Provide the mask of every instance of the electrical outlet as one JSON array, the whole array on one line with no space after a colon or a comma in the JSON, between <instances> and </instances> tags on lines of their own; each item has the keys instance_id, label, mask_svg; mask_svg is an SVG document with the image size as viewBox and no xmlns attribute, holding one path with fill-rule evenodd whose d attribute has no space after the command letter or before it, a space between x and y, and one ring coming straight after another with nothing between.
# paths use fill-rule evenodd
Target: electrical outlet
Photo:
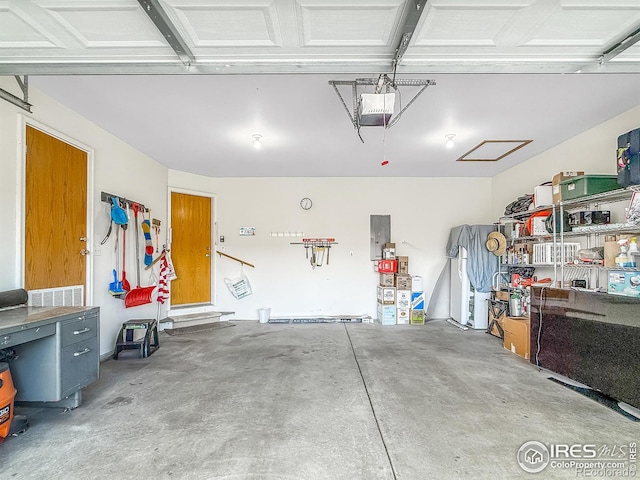
<instances>
[{"instance_id":1,"label":"electrical outlet","mask_svg":"<svg viewBox=\"0 0 640 480\"><path fill-rule=\"evenodd\" d=\"M220 243L224 243L225 239L224 235L221 235L219 238Z\"/></svg>"},{"instance_id":2,"label":"electrical outlet","mask_svg":"<svg viewBox=\"0 0 640 480\"><path fill-rule=\"evenodd\" d=\"M101 246L99 245L95 245L93 251L93 255L96 256L100 256L101 254Z\"/></svg>"}]
</instances>

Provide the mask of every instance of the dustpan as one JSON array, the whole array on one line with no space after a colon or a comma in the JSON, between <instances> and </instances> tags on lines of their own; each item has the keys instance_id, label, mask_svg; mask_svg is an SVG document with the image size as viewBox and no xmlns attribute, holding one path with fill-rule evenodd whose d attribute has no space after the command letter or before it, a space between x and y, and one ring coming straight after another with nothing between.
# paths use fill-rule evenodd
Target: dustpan
<instances>
[{"instance_id":1,"label":"dustpan","mask_svg":"<svg viewBox=\"0 0 640 480\"><path fill-rule=\"evenodd\" d=\"M118 225L125 225L128 223L128 219L126 213L123 208L119 204L119 198L111 196L112 203L111 216L113 222Z\"/></svg>"}]
</instances>

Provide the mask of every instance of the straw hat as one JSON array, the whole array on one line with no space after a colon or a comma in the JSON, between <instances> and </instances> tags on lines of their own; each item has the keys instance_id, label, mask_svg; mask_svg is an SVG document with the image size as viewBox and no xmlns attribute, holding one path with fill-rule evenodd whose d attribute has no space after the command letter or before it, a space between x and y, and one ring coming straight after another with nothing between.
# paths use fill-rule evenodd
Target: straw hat
<instances>
[{"instance_id":1,"label":"straw hat","mask_svg":"<svg viewBox=\"0 0 640 480\"><path fill-rule=\"evenodd\" d=\"M497 231L490 233L487 238L486 244L486 248L497 256L501 256L505 253L507 244L505 236L501 233Z\"/></svg>"}]
</instances>

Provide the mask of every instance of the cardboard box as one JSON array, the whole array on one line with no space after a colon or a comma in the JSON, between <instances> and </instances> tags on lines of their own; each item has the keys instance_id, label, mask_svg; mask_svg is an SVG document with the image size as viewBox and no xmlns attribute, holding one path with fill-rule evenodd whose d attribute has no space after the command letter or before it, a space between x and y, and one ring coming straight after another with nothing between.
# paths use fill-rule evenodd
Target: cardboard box
<instances>
[{"instance_id":1,"label":"cardboard box","mask_svg":"<svg viewBox=\"0 0 640 480\"><path fill-rule=\"evenodd\" d=\"M385 305L378 303L377 310L377 320L380 324L385 325L396 325L396 309L395 305Z\"/></svg>"},{"instance_id":2,"label":"cardboard box","mask_svg":"<svg viewBox=\"0 0 640 480\"><path fill-rule=\"evenodd\" d=\"M508 303L510 296L510 295L508 291L505 290L495 291L495 298L496 300L507 301Z\"/></svg>"},{"instance_id":3,"label":"cardboard box","mask_svg":"<svg viewBox=\"0 0 640 480\"><path fill-rule=\"evenodd\" d=\"M390 248L394 249L396 248L396 244L394 243L386 243L384 244L383 245L383 249L387 249L385 248L392 249Z\"/></svg>"},{"instance_id":4,"label":"cardboard box","mask_svg":"<svg viewBox=\"0 0 640 480\"><path fill-rule=\"evenodd\" d=\"M408 308L398 308L396 314L396 322L399 326L403 324L408 325L410 322L410 309Z\"/></svg>"},{"instance_id":5,"label":"cardboard box","mask_svg":"<svg viewBox=\"0 0 640 480\"><path fill-rule=\"evenodd\" d=\"M397 269L397 273L403 274L407 274L408 276L409 271L409 267L408 265L409 261L409 257L407 256L399 256L395 258L397 258L398 264Z\"/></svg>"},{"instance_id":6,"label":"cardboard box","mask_svg":"<svg viewBox=\"0 0 640 480\"><path fill-rule=\"evenodd\" d=\"M396 257L395 252L395 248L383 248L383 259L395 259Z\"/></svg>"},{"instance_id":7,"label":"cardboard box","mask_svg":"<svg viewBox=\"0 0 640 480\"><path fill-rule=\"evenodd\" d=\"M552 185L539 185L534 188L533 196L534 206L536 208L544 206L549 206L553 204L553 189Z\"/></svg>"},{"instance_id":8,"label":"cardboard box","mask_svg":"<svg viewBox=\"0 0 640 480\"><path fill-rule=\"evenodd\" d=\"M411 309L411 290L406 290L396 289L396 305L398 309Z\"/></svg>"},{"instance_id":9,"label":"cardboard box","mask_svg":"<svg viewBox=\"0 0 640 480\"><path fill-rule=\"evenodd\" d=\"M412 280L411 276L403 274L395 274L394 281L394 286L399 289L406 290L411 290L412 288Z\"/></svg>"},{"instance_id":10,"label":"cardboard box","mask_svg":"<svg viewBox=\"0 0 640 480\"><path fill-rule=\"evenodd\" d=\"M412 290L411 297L411 306L412 310L425 310L425 304L426 304L424 291L414 292Z\"/></svg>"},{"instance_id":11,"label":"cardboard box","mask_svg":"<svg viewBox=\"0 0 640 480\"><path fill-rule=\"evenodd\" d=\"M412 309L410 313L410 324L413 325L424 325L425 321L425 311L423 310L414 310Z\"/></svg>"},{"instance_id":12,"label":"cardboard box","mask_svg":"<svg viewBox=\"0 0 640 480\"><path fill-rule=\"evenodd\" d=\"M412 276L412 279L411 290L417 292L422 291L424 290L423 285L423 280L421 276Z\"/></svg>"},{"instance_id":13,"label":"cardboard box","mask_svg":"<svg viewBox=\"0 0 640 480\"><path fill-rule=\"evenodd\" d=\"M617 240L605 240L604 245L604 268L611 268L615 267L615 259L620 251L620 247ZM615 235L611 236L615 239Z\"/></svg>"},{"instance_id":14,"label":"cardboard box","mask_svg":"<svg viewBox=\"0 0 640 480\"><path fill-rule=\"evenodd\" d=\"M559 204L562 200L560 183L565 180L575 177L580 176L585 174L581 171L567 171L565 172L560 172L553 177L552 182L552 199L554 204Z\"/></svg>"},{"instance_id":15,"label":"cardboard box","mask_svg":"<svg viewBox=\"0 0 640 480\"><path fill-rule=\"evenodd\" d=\"M640 297L640 270L613 270L608 272L608 294L621 295L635 297Z\"/></svg>"},{"instance_id":16,"label":"cardboard box","mask_svg":"<svg viewBox=\"0 0 640 480\"><path fill-rule=\"evenodd\" d=\"M395 306L396 298L396 287L387 287L377 286L377 299L379 304L391 305Z\"/></svg>"},{"instance_id":17,"label":"cardboard box","mask_svg":"<svg viewBox=\"0 0 640 480\"><path fill-rule=\"evenodd\" d=\"M394 285L394 274L390 273L379 273L379 286L388 287L393 287Z\"/></svg>"},{"instance_id":18,"label":"cardboard box","mask_svg":"<svg viewBox=\"0 0 640 480\"><path fill-rule=\"evenodd\" d=\"M530 319L525 317L515 317L505 316L503 324L504 334L504 339L503 344L505 348L525 359L530 359Z\"/></svg>"}]
</instances>

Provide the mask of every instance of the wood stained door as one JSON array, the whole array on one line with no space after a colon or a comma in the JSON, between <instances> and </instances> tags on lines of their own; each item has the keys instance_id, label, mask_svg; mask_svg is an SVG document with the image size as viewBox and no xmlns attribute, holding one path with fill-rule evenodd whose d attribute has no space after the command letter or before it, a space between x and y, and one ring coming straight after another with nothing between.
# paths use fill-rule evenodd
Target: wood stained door
<instances>
[{"instance_id":1,"label":"wood stained door","mask_svg":"<svg viewBox=\"0 0 640 480\"><path fill-rule=\"evenodd\" d=\"M193 195L171 192L171 257L178 279L171 282L171 306L204 303L211 303L211 198Z\"/></svg>"},{"instance_id":2,"label":"wood stained door","mask_svg":"<svg viewBox=\"0 0 640 480\"><path fill-rule=\"evenodd\" d=\"M27 125L26 134L25 203L25 289L29 290L80 285L85 285L86 275L86 257L87 217L87 178L88 160L86 152Z\"/></svg>"}]
</instances>

